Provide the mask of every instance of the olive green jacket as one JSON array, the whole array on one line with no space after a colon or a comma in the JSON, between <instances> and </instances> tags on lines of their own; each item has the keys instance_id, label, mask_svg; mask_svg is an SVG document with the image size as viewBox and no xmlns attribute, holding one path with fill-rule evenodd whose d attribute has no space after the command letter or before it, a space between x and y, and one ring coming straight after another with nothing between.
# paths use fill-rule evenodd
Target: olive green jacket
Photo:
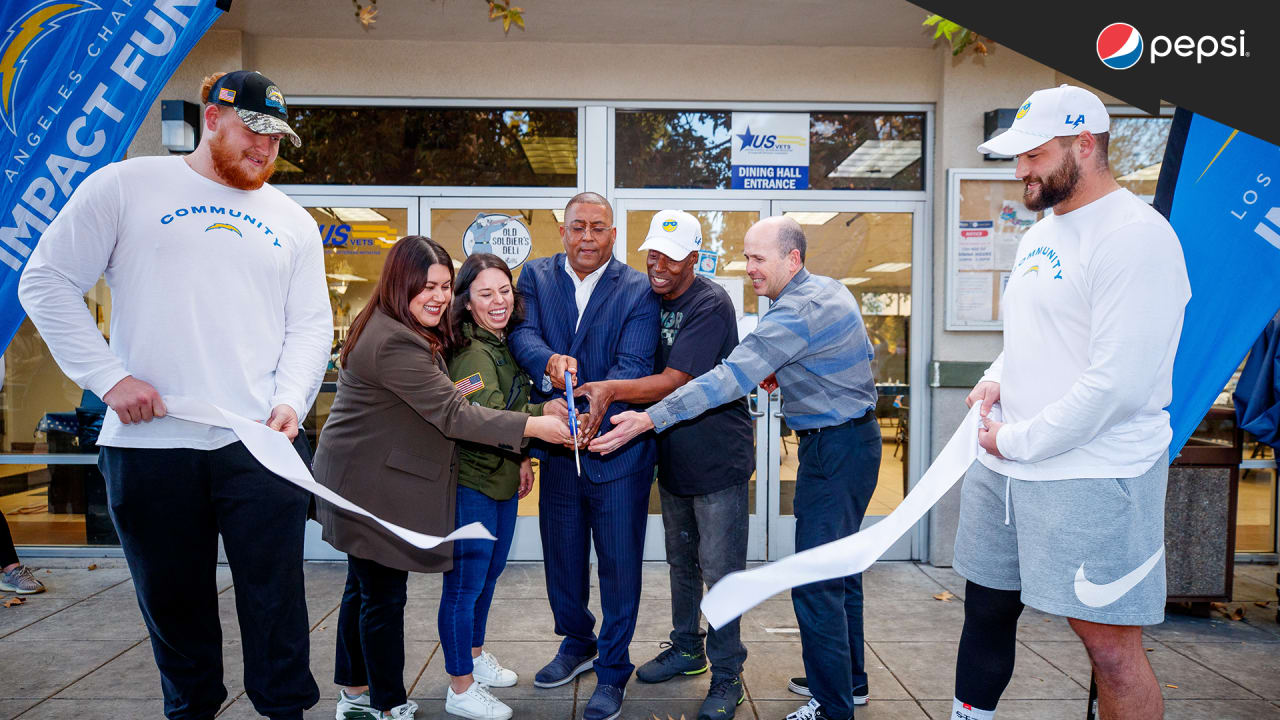
<instances>
[{"instance_id":1,"label":"olive green jacket","mask_svg":"<svg viewBox=\"0 0 1280 720\"><path fill-rule=\"evenodd\" d=\"M452 352L448 364L450 376L472 404L490 408L542 415L542 404L528 404L532 382L516 363L505 342L487 330L472 323L463 323L462 334L470 343ZM467 442L459 442L459 484L476 490L496 500L508 500L516 494L519 484L519 466L523 457L518 453L498 450L490 446Z\"/></svg>"}]
</instances>

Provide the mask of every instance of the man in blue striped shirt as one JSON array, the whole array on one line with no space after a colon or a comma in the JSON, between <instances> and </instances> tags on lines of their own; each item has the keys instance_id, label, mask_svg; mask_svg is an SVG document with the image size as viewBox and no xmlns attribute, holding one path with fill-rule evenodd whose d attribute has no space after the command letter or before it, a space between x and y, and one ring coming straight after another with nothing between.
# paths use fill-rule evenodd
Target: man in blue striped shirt
<instances>
[{"instance_id":1,"label":"man in blue striped shirt","mask_svg":"<svg viewBox=\"0 0 1280 720\"><path fill-rule=\"evenodd\" d=\"M882 441L873 411L877 396L870 363L874 354L855 299L844 285L830 278L811 274L804 267L806 240L800 225L787 217L772 217L754 224L743 239L748 273L754 290L773 302L756 327L720 365L690 382L644 412L626 411L613 416L614 430L591 441L590 450L607 454L648 429L661 433L712 408L746 395L757 384L784 391L783 414L800 439L794 510L797 552L856 533L877 482ZM794 688L807 690L813 700L790 715L788 720L845 720L853 715L854 704L864 704L868 696L862 627L862 595L860 575L801 586L792 591L807 676L793 681Z\"/></svg>"}]
</instances>

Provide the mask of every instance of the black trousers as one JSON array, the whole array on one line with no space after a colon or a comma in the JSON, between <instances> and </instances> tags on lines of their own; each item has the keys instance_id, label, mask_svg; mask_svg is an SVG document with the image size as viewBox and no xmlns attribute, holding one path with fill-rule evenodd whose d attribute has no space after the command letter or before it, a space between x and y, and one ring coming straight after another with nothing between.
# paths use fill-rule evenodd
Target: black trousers
<instances>
[{"instance_id":1,"label":"black trousers","mask_svg":"<svg viewBox=\"0 0 1280 720\"><path fill-rule=\"evenodd\" d=\"M348 555L348 574L338 618L334 683L349 687L368 685L373 708L386 711L408 702L403 680L404 662L404 611L407 600L407 572L383 566L376 562Z\"/></svg>"},{"instance_id":2,"label":"black trousers","mask_svg":"<svg viewBox=\"0 0 1280 720\"><path fill-rule=\"evenodd\" d=\"M257 711L266 717L298 720L320 697L309 667L309 627L304 594L302 548L310 494L265 470L239 442L213 451L100 447L99 465L105 477L109 509L129 566L161 676L166 716L172 720L213 718L228 694L223 683L222 640L215 575L220 533L232 574L242 643L246 693ZM302 433L293 444L305 461L310 461L310 450Z\"/></svg>"}]
</instances>

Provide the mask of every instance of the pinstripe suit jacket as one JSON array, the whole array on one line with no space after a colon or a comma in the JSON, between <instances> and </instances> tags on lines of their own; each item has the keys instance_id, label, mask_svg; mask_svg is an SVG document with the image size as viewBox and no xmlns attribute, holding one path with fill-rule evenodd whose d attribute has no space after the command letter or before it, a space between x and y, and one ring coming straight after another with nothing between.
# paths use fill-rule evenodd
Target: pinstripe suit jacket
<instances>
[{"instance_id":1,"label":"pinstripe suit jacket","mask_svg":"<svg viewBox=\"0 0 1280 720\"><path fill-rule=\"evenodd\" d=\"M552 256L527 262L517 284L526 309L526 319L509 335L509 345L518 363L534 380L533 402L540 402L561 395L544 382L546 366L552 354L566 354L578 359L578 383L609 379L631 379L653 374L659 330L659 303L645 275L612 258L591 295L576 332L577 314L573 283L564 270L565 253ZM656 443L648 432L607 456L582 451L583 474L594 482L606 482L642 472L652 472L656 459ZM538 443L531 452L555 472L574 473L572 450ZM612 403L600 430L602 434L612 427L607 418L633 407L625 403Z\"/></svg>"}]
</instances>

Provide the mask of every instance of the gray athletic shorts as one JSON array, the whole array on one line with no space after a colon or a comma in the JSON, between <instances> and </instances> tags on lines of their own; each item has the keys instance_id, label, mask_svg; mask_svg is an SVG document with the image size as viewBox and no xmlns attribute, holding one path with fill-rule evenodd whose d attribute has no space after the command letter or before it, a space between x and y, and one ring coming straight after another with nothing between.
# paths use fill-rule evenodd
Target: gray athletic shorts
<instances>
[{"instance_id":1,"label":"gray athletic shorts","mask_svg":"<svg viewBox=\"0 0 1280 720\"><path fill-rule=\"evenodd\" d=\"M1149 625L1163 622L1166 591L1164 548L1164 506L1168 472L1167 454L1141 476L1131 478L1077 479L1026 481L999 475L975 459L964 477L960 513L954 552L954 569L969 581L994 589L1020 590L1022 603L1048 613L1111 625Z\"/></svg>"}]
</instances>

